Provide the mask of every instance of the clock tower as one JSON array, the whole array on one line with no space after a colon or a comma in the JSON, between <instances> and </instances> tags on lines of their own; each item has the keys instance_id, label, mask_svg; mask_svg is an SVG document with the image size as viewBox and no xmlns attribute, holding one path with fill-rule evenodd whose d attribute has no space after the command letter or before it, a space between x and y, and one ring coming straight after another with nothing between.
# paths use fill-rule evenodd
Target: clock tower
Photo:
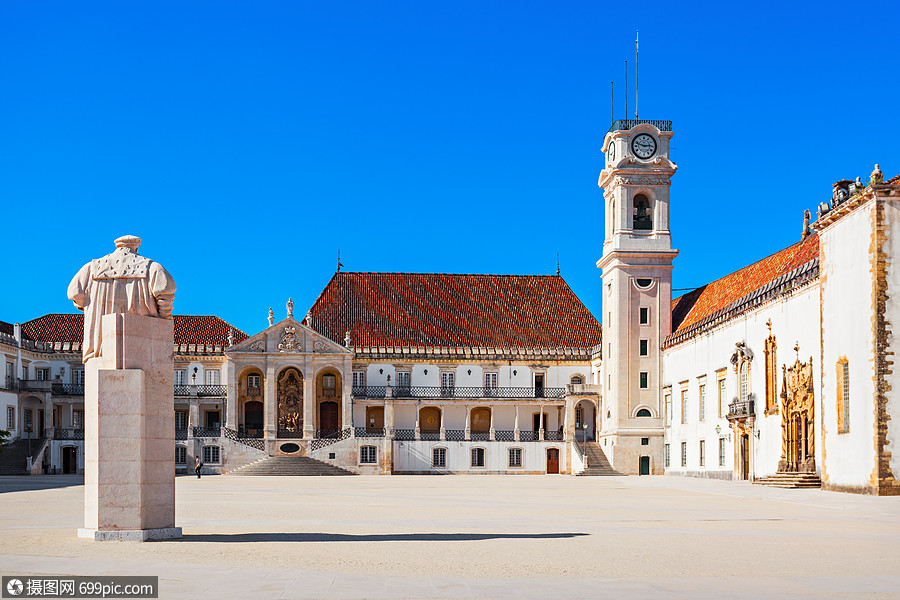
<instances>
[{"instance_id":1,"label":"clock tower","mask_svg":"<svg viewBox=\"0 0 900 600\"><path fill-rule=\"evenodd\" d=\"M602 271L602 301L603 311L601 428L598 441L615 469L630 474L664 472L664 442L665 408L661 386L661 343L671 331L672 262L679 252L672 247L669 225L669 185L677 167L669 158L669 144L672 134L670 121L620 120L614 122L603 141L606 160L597 185L604 189L605 217L605 235L602 258L596 264Z\"/></svg>"}]
</instances>

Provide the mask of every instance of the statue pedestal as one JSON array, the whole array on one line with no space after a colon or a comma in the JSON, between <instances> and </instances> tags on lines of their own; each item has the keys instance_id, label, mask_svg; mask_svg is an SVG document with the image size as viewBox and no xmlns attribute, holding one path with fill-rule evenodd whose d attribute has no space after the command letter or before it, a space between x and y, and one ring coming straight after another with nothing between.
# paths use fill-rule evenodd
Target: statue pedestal
<instances>
[{"instance_id":1,"label":"statue pedestal","mask_svg":"<svg viewBox=\"0 0 900 600\"><path fill-rule=\"evenodd\" d=\"M173 320L125 314L110 314L102 317L102 340L103 356L88 360L85 366L85 527L78 530L78 536L99 541L118 540L140 541L181 537L181 529L175 527L174 416L173 401Z\"/></svg>"}]
</instances>

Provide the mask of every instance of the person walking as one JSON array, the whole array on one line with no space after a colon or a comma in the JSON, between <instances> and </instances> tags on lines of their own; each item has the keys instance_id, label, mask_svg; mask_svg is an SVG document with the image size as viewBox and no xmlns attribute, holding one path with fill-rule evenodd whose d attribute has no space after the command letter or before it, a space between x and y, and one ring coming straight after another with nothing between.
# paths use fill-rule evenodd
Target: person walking
<instances>
[{"instance_id":1,"label":"person walking","mask_svg":"<svg viewBox=\"0 0 900 600\"><path fill-rule=\"evenodd\" d=\"M202 461L200 460L198 455L195 455L195 471L198 479L201 478L201 469L203 465Z\"/></svg>"}]
</instances>

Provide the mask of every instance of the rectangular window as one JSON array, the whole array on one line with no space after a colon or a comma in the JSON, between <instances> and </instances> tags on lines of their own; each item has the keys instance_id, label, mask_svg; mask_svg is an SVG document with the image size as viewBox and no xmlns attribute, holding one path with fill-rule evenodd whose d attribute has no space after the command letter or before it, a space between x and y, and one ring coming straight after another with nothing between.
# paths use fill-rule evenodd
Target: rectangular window
<instances>
[{"instance_id":1,"label":"rectangular window","mask_svg":"<svg viewBox=\"0 0 900 600\"><path fill-rule=\"evenodd\" d=\"M497 393L498 381L498 373L494 372L484 372L484 393L485 397L495 397Z\"/></svg>"},{"instance_id":2,"label":"rectangular window","mask_svg":"<svg viewBox=\"0 0 900 600\"><path fill-rule=\"evenodd\" d=\"M187 430L187 411L175 411L175 430Z\"/></svg>"},{"instance_id":3,"label":"rectangular window","mask_svg":"<svg viewBox=\"0 0 900 600\"><path fill-rule=\"evenodd\" d=\"M642 437L641 440L641 445L645 446L649 445L649 438L647 437Z\"/></svg>"},{"instance_id":4,"label":"rectangular window","mask_svg":"<svg viewBox=\"0 0 900 600\"><path fill-rule=\"evenodd\" d=\"M84 369L73 369L71 372L72 383L76 385L84 385L84 373L85 373Z\"/></svg>"},{"instance_id":5,"label":"rectangular window","mask_svg":"<svg viewBox=\"0 0 900 600\"><path fill-rule=\"evenodd\" d=\"M683 424L687 423L687 409L688 393L686 389L681 389L681 423Z\"/></svg>"},{"instance_id":6,"label":"rectangular window","mask_svg":"<svg viewBox=\"0 0 900 600\"><path fill-rule=\"evenodd\" d=\"M28 369L27 365L23 365L22 368L22 379L27 380L28 378Z\"/></svg>"},{"instance_id":7,"label":"rectangular window","mask_svg":"<svg viewBox=\"0 0 900 600\"><path fill-rule=\"evenodd\" d=\"M50 368L36 368L35 370L36 376L37 381L50 381L51 378L50 373Z\"/></svg>"},{"instance_id":8,"label":"rectangular window","mask_svg":"<svg viewBox=\"0 0 900 600\"><path fill-rule=\"evenodd\" d=\"M187 460L187 454L185 446L179 445L175 447L175 464L186 464Z\"/></svg>"},{"instance_id":9,"label":"rectangular window","mask_svg":"<svg viewBox=\"0 0 900 600\"><path fill-rule=\"evenodd\" d=\"M218 464L220 461L220 448L217 446L204 446L203 451L202 462L210 464Z\"/></svg>"},{"instance_id":10,"label":"rectangular window","mask_svg":"<svg viewBox=\"0 0 900 600\"><path fill-rule=\"evenodd\" d=\"M583 428L583 410L580 406L575 409L575 426L578 430Z\"/></svg>"},{"instance_id":11,"label":"rectangular window","mask_svg":"<svg viewBox=\"0 0 900 600\"><path fill-rule=\"evenodd\" d=\"M398 393L401 394L408 393L410 389L411 385L411 371L397 371L396 375L397 377L397 383Z\"/></svg>"},{"instance_id":12,"label":"rectangular window","mask_svg":"<svg viewBox=\"0 0 900 600\"><path fill-rule=\"evenodd\" d=\"M485 467L485 452L484 448L471 448L471 467Z\"/></svg>"},{"instance_id":13,"label":"rectangular window","mask_svg":"<svg viewBox=\"0 0 900 600\"><path fill-rule=\"evenodd\" d=\"M705 393L706 385L702 383L699 387L699 420L704 422L705 418Z\"/></svg>"},{"instance_id":14,"label":"rectangular window","mask_svg":"<svg viewBox=\"0 0 900 600\"><path fill-rule=\"evenodd\" d=\"M7 430L15 430L15 407L11 406L7 406Z\"/></svg>"},{"instance_id":15,"label":"rectangular window","mask_svg":"<svg viewBox=\"0 0 900 600\"><path fill-rule=\"evenodd\" d=\"M665 393L665 410L666 414L665 416L667 425L671 425L672 421L672 400L671 393Z\"/></svg>"},{"instance_id":16,"label":"rectangular window","mask_svg":"<svg viewBox=\"0 0 900 600\"><path fill-rule=\"evenodd\" d=\"M178 386L182 386L187 385L187 374L186 370L182 369L176 369L174 372L174 385Z\"/></svg>"},{"instance_id":17,"label":"rectangular window","mask_svg":"<svg viewBox=\"0 0 900 600\"><path fill-rule=\"evenodd\" d=\"M522 468L522 448L509 448L509 468Z\"/></svg>"},{"instance_id":18,"label":"rectangular window","mask_svg":"<svg viewBox=\"0 0 900 600\"><path fill-rule=\"evenodd\" d=\"M332 374L324 374L322 377L322 395L328 397L334 397L336 392L336 376Z\"/></svg>"},{"instance_id":19,"label":"rectangular window","mask_svg":"<svg viewBox=\"0 0 900 600\"><path fill-rule=\"evenodd\" d=\"M726 385L725 381L724 376L718 380L718 414L719 418L723 418L727 415L726 396Z\"/></svg>"},{"instance_id":20,"label":"rectangular window","mask_svg":"<svg viewBox=\"0 0 900 600\"><path fill-rule=\"evenodd\" d=\"M360 446L360 464L377 464L377 446L368 445L366 446Z\"/></svg>"},{"instance_id":21,"label":"rectangular window","mask_svg":"<svg viewBox=\"0 0 900 600\"><path fill-rule=\"evenodd\" d=\"M667 442L664 447L665 453L665 466L667 469L670 465L670 446Z\"/></svg>"},{"instance_id":22,"label":"rectangular window","mask_svg":"<svg viewBox=\"0 0 900 600\"><path fill-rule=\"evenodd\" d=\"M639 348L640 348L639 352L640 356L649 356L649 341L646 339L641 339L639 343Z\"/></svg>"},{"instance_id":23,"label":"rectangular window","mask_svg":"<svg viewBox=\"0 0 900 600\"><path fill-rule=\"evenodd\" d=\"M647 389L648 387L648 373L646 372L640 372L640 388L643 389Z\"/></svg>"},{"instance_id":24,"label":"rectangular window","mask_svg":"<svg viewBox=\"0 0 900 600\"><path fill-rule=\"evenodd\" d=\"M849 383L849 364L846 358L843 358L837 362L838 402L837 410L838 414L838 433L849 433L850 427L849 410L850 406Z\"/></svg>"},{"instance_id":25,"label":"rectangular window","mask_svg":"<svg viewBox=\"0 0 900 600\"><path fill-rule=\"evenodd\" d=\"M248 388L257 390L260 388L261 380L261 376L257 374L252 374L247 377Z\"/></svg>"},{"instance_id":26,"label":"rectangular window","mask_svg":"<svg viewBox=\"0 0 900 600\"><path fill-rule=\"evenodd\" d=\"M84 410L73 410L73 429L84 429Z\"/></svg>"},{"instance_id":27,"label":"rectangular window","mask_svg":"<svg viewBox=\"0 0 900 600\"><path fill-rule=\"evenodd\" d=\"M639 311L640 317L640 324L644 325L649 323L649 308L641 307Z\"/></svg>"},{"instance_id":28,"label":"rectangular window","mask_svg":"<svg viewBox=\"0 0 900 600\"><path fill-rule=\"evenodd\" d=\"M719 460L718 464L721 468L725 466L725 438L719 438Z\"/></svg>"},{"instance_id":29,"label":"rectangular window","mask_svg":"<svg viewBox=\"0 0 900 600\"><path fill-rule=\"evenodd\" d=\"M438 468L446 468L446 448L433 448L432 453L432 466Z\"/></svg>"},{"instance_id":30,"label":"rectangular window","mask_svg":"<svg viewBox=\"0 0 900 600\"><path fill-rule=\"evenodd\" d=\"M686 468L687 464L687 442L681 442L681 466Z\"/></svg>"},{"instance_id":31,"label":"rectangular window","mask_svg":"<svg viewBox=\"0 0 900 600\"><path fill-rule=\"evenodd\" d=\"M24 409L24 430L27 432L33 431L32 409Z\"/></svg>"},{"instance_id":32,"label":"rectangular window","mask_svg":"<svg viewBox=\"0 0 900 600\"><path fill-rule=\"evenodd\" d=\"M451 371L442 371L441 374L441 391L443 396L452 396L455 386L455 373Z\"/></svg>"},{"instance_id":33,"label":"rectangular window","mask_svg":"<svg viewBox=\"0 0 900 600\"><path fill-rule=\"evenodd\" d=\"M220 381L220 371L216 369L209 369L205 371L205 379L206 385L219 385Z\"/></svg>"},{"instance_id":34,"label":"rectangular window","mask_svg":"<svg viewBox=\"0 0 900 600\"><path fill-rule=\"evenodd\" d=\"M364 389L366 385L366 371L353 371L352 378L352 387L357 390Z\"/></svg>"},{"instance_id":35,"label":"rectangular window","mask_svg":"<svg viewBox=\"0 0 900 600\"><path fill-rule=\"evenodd\" d=\"M705 464L705 440L699 440L699 466L704 468Z\"/></svg>"}]
</instances>

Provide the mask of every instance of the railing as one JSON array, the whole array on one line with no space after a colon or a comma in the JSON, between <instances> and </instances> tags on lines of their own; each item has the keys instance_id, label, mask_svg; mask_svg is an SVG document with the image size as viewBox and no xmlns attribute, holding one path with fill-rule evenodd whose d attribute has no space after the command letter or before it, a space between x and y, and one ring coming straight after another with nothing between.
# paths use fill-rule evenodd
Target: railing
<instances>
[{"instance_id":1,"label":"railing","mask_svg":"<svg viewBox=\"0 0 900 600\"><path fill-rule=\"evenodd\" d=\"M230 428L224 427L222 429L225 437L228 439L259 450L264 451L265 449L265 443L263 439L246 437L241 436L239 433Z\"/></svg>"},{"instance_id":2,"label":"railing","mask_svg":"<svg viewBox=\"0 0 900 600\"><path fill-rule=\"evenodd\" d=\"M187 437L188 430L185 428L176 428L175 431L175 439L178 440L186 440L188 436Z\"/></svg>"},{"instance_id":3,"label":"railing","mask_svg":"<svg viewBox=\"0 0 900 600\"><path fill-rule=\"evenodd\" d=\"M53 382L51 389L53 395L66 396L84 396L84 384L68 384Z\"/></svg>"},{"instance_id":4,"label":"railing","mask_svg":"<svg viewBox=\"0 0 900 600\"><path fill-rule=\"evenodd\" d=\"M420 431L420 439L427 441L436 441L440 440L440 431Z\"/></svg>"},{"instance_id":5,"label":"railing","mask_svg":"<svg viewBox=\"0 0 900 600\"><path fill-rule=\"evenodd\" d=\"M525 430L519 431L519 440L524 442L527 441L539 441L539 432L535 431Z\"/></svg>"},{"instance_id":6,"label":"railing","mask_svg":"<svg viewBox=\"0 0 900 600\"><path fill-rule=\"evenodd\" d=\"M68 428L55 428L53 431L53 439L58 440L84 440L84 429Z\"/></svg>"},{"instance_id":7,"label":"railing","mask_svg":"<svg viewBox=\"0 0 900 600\"><path fill-rule=\"evenodd\" d=\"M315 433L315 438L320 439L328 439L338 437L342 432L342 430L333 428L327 429L317 429Z\"/></svg>"},{"instance_id":8,"label":"railing","mask_svg":"<svg viewBox=\"0 0 900 600\"><path fill-rule=\"evenodd\" d=\"M350 437L352 429L348 428L335 432L331 437L314 439L310 441L308 446L310 451L315 451L333 444Z\"/></svg>"},{"instance_id":9,"label":"railing","mask_svg":"<svg viewBox=\"0 0 900 600\"><path fill-rule=\"evenodd\" d=\"M174 394L177 398L179 396L202 397L222 397L226 396L227 390L225 385L174 385Z\"/></svg>"},{"instance_id":10,"label":"railing","mask_svg":"<svg viewBox=\"0 0 900 600\"><path fill-rule=\"evenodd\" d=\"M501 399L520 398L564 398L566 391L565 387L480 387L414 386L391 388L393 398L497 398ZM381 399L386 397L387 386L361 386L352 388L353 397L359 399Z\"/></svg>"},{"instance_id":11,"label":"railing","mask_svg":"<svg viewBox=\"0 0 900 600\"><path fill-rule=\"evenodd\" d=\"M397 440L408 441L415 440L415 429L395 429L394 434L394 439Z\"/></svg>"},{"instance_id":12,"label":"railing","mask_svg":"<svg viewBox=\"0 0 900 600\"><path fill-rule=\"evenodd\" d=\"M448 441L465 441L465 430L454 430L447 429L445 432L445 439Z\"/></svg>"},{"instance_id":13,"label":"railing","mask_svg":"<svg viewBox=\"0 0 900 600\"><path fill-rule=\"evenodd\" d=\"M247 395L250 396L260 396L261 392L260 391L261 387L249 387L247 390Z\"/></svg>"},{"instance_id":14,"label":"railing","mask_svg":"<svg viewBox=\"0 0 900 600\"><path fill-rule=\"evenodd\" d=\"M47 392L51 390L53 382L49 380L36 380L18 379L18 389L22 391Z\"/></svg>"},{"instance_id":15,"label":"railing","mask_svg":"<svg viewBox=\"0 0 900 600\"><path fill-rule=\"evenodd\" d=\"M249 433L243 425L239 427L237 434L241 438L257 438L261 439L264 438L264 431L261 427L259 428L254 428L254 433Z\"/></svg>"},{"instance_id":16,"label":"railing","mask_svg":"<svg viewBox=\"0 0 900 600\"><path fill-rule=\"evenodd\" d=\"M744 401L734 400L729 406L728 418L738 418L752 416L755 414L754 409L754 400L746 400Z\"/></svg>"},{"instance_id":17,"label":"railing","mask_svg":"<svg viewBox=\"0 0 900 600\"><path fill-rule=\"evenodd\" d=\"M355 437L360 438L382 438L386 436L386 431L384 428L354 427L354 433Z\"/></svg>"},{"instance_id":18,"label":"railing","mask_svg":"<svg viewBox=\"0 0 900 600\"><path fill-rule=\"evenodd\" d=\"M506 441L510 442L515 441L515 430L495 430L495 441Z\"/></svg>"},{"instance_id":19,"label":"railing","mask_svg":"<svg viewBox=\"0 0 900 600\"><path fill-rule=\"evenodd\" d=\"M12 377L6 377L0 381L4 385L3 389L10 390L14 390L16 387L16 379Z\"/></svg>"},{"instance_id":20,"label":"railing","mask_svg":"<svg viewBox=\"0 0 900 600\"><path fill-rule=\"evenodd\" d=\"M615 120L608 131L609 132L621 130L628 130L638 125L648 124L654 126L661 131L672 131L672 121L649 120L625 119L627 120Z\"/></svg>"},{"instance_id":21,"label":"railing","mask_svg":"<svg viewBox=\"0 0 900 600\"><path fill-rule=\"evenodd\" d=\"M193 427L193 437L198 438L217 438L221 436L221 427Z\"/></svg>"},{"instance_id":22,"label":"railing","mask_svg":"<svg viewBox=\"0 0 900 600\"><path fill-rule=\"evenodd\" d=\"M470 432L470 441L490 441L490 432Z\"/></svg>"},{"instance_id":23,"label":"railing","mask_svg":"<svg viewBox=\"0 0 900 600\"><path fill-rule=\"evenodd\" d=\"M563 432L557 431L549 430L545 432L545 440L550 441L562 441L564 437Z\"/></svg>"},{"instance_id":24,"label":"railing","mask_svg":"<svg viewBox=\"0 0 900 600\"><path fill-rule=\"evenodd\" d=\"M292 429L278 428L276 434L277 438L301 439L303 436L302 426L296 429Z\"/></svg>"}]
</instances>

